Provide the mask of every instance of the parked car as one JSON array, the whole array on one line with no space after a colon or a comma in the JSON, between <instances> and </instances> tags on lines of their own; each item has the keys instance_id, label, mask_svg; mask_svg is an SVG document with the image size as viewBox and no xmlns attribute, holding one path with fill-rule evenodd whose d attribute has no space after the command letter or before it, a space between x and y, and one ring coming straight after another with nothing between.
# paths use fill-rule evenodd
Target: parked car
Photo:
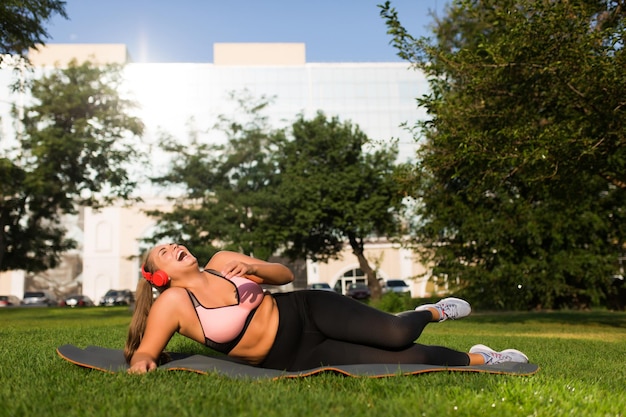
<instances>
[{"instance_id":1,"label":"parked car","mask_svg":"<svg viewBox=\"0 0 626 417\"><path fill-rule=\"evenodd\" d=\"M40 290L38 291L28 291L24 293L24 296L21 302L21 305L28 306L54 306L58 305L58 299L54 294L49 291L45 290Z\"/></svg>"},{"instance_id":2,"label":"parked car","mask_svg":"<svg viewBox=\"0 0 626 417\"><path fill-rule=\"evenodd\" d=\"M367 285L363 283L350 283L347 288L346 295L355 299L360 300L364 300L370 298L371 293Z\"/></svg>"},{"instance_id":3,"label":"parked car","mask_svg":"<svg viewBox=\"0 0 626 417\"><path fill-rule=\"evenodd\" d=\"M101 299L99 305L103 306L131 305L134 301L133 293L129 290L109 290Z\"/></svg>"},{"instance_id":4,"label":"parked car","mask_svg":"<svg viewBox=\"0 0 626 417\"><path fill-rule=\"evenodd\" d=\"M94 306L94 302L87 296L82 294L77 294L75 295L71 295L62 300L60 304L61 306L74 307L85 307Z\"/></svg>"},{"instance_id":5,"label":"parked car","mask_svg":"<svg viewBox=\"0 0 626 417\"><path fill-rule=\"evenodd\" d=\"M314 284L309 284L307 287L307 289L312 289L329 291L333 291L333 290L328 283L312 283Z\"/></svg>"},{"instance_id":6,"label":"parked car","mask_svg":"<svg viewBox=\"0 0 626 417\"><path fill-rule=\"evenodd\" d=\"M17 296L11 295L0 295L0 307L7 307L16 306L20 305L20 300Z\"/></svg>"},{"instance_id":7,"label":"parked car","mask_svg":"<svg viewBox=\"0 0 626 417\"><path fill-rule=\"evenodd\" d=\"M384 282L382 290L384 294L385 293L393 292L398 293L410 293L410 288L407 283L403 280L399 279L391 279Z\"/></svg>"}]
</instances>

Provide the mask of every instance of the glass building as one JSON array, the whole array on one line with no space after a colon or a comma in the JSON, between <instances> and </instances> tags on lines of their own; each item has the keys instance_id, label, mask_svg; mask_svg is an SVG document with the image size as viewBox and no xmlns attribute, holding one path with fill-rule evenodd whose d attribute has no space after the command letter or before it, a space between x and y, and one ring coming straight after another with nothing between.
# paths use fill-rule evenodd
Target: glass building
<instances>
[{"instance_id":1,"label":"glass building","mask_svg":"<svg viewBox=\"0 0 626 417\"><path fill-rule=\"evenodd\" d=\"M225 139L213 127L221 114L236 119L238 108L231 96L271 100L265 113L272 127L287 127L302 113L307 119L322 110L328 117L336 116L357 126L374 142L398 141L399 160L411 160L416 149L414 134L407 129L426 116L417 105L416 98L428 92L428 84L422 73L411 68L405 63L306 63L304 44L215 44L213 63L132 63L124 45L51 45L29 54L36 73L58 66L62 67L72 59L124 64L124 96L138 103L136 114L145 124L145 135L136 145L149 150L154 162L150 167L137 167L137 175L150 175L167 161L155 146L160 135L167 134L183 143L188 140L190 131L195 131L201 141L219 141ZM140 210L164 205L160 191L152 189L148 181L140 179L139 192L147 202L141 207L114 206L97 212L86 209L81 220L83 234L82 259L84 266L81 276L58 278L75 280L82 291L97 301L109 289L135 288L138 277L138 260L128 260L140 252L138 239L147 235L154 225L150 219L142 219ZM9 67L0 70L0 149L6 151L15 135L9 115L10 104L23 102L28 99L11 92L9 86L17 75ZM306 281L310 282L325 281L332 286L359 268L355 258L334 271L326 266L308 265ZM405 251L399 251L397 262L380 271L383 277L405 279L424 273L424 267ZM14 293L20 297L19 279L0 280L0 293ZM8 292L2 288L3 282L14 282ZM423 295L422 284L414 291L417 295ZM133 218L133 225L124 223Z\"/></svg>"}]
</instances>

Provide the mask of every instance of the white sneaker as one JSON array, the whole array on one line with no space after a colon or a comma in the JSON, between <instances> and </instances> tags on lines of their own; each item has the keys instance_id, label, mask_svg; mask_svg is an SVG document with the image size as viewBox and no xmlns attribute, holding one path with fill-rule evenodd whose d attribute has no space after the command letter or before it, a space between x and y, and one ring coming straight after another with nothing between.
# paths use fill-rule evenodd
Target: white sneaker
<instances>
[{"instance_id":1,"label":"white sneaker","mask_svg":"<svg viewBox=\"0 0 626 417\"><path fill-rule=\"evenodd\" d=\"M471 306L466 300L450 297L441 300L434 304L427 304L416 307L415 310L420 311L432 308L438 309L439 314L439 323L448 319L454 320L468 316L471 312Z\"/></svg>"},{"instance_id":2,"label":"white sneaker","mask_svg":"<svg viewBox=\"0 0 626 417\"><path fill-rule=\"evenodd\" d=\"M485 364L488 365L497 364L505 362L509 362L528 363L528 357L523 353L515 349L508 349L498 352L482 344L479 344L472 347L469 351L469 353L478 353L483 355L485 359Z\"/></svg>"}]
</instances>

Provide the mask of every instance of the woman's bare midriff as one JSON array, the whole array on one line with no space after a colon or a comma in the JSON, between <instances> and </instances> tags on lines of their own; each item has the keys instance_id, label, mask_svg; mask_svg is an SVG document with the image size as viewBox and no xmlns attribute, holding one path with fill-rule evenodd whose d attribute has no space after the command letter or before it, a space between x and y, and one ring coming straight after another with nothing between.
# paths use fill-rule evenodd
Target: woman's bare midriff
<instances>
[{"instance_id":1,"label":"woman's bare midriff","mask_svg":"<svg viewBox=\"0 0 626 417\"><path fill-rule=\"evenodd\" d=\"M263 300L257 309L242 339L228 355L243 360L252 364L258 364L263 361L269 352L274 342L278 330L279 318L278 310L275 300L270 294L266 294Z\"/></svg>"}]
</instances>

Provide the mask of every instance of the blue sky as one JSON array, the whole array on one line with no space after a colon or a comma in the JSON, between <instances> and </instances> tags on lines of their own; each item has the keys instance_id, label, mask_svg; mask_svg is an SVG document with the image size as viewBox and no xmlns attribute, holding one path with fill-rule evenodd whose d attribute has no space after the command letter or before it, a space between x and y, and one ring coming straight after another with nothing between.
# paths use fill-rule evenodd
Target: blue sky
<instances>
[{"instance_id":1,"label":"blue sky","mask_svg":"<svg viewBox=\"0 0 626 417\"><path fill-rule=\"evenodd\" d=\"M212 45L221 42L300 42L306 44L307 62L400 62L395 50L388 42L392 39L386 33L386 27L377 7L383 0L177 0L67 0L66 9L69 19L55 17L46 27L51 37L47 43L125 43L134 62L213 62ZM404 26L415 36L429 35L427 26L432 23L431 11L441 15L448 0L391 0L391 6L395 7Z\"/></svg>"}]
</instances>

